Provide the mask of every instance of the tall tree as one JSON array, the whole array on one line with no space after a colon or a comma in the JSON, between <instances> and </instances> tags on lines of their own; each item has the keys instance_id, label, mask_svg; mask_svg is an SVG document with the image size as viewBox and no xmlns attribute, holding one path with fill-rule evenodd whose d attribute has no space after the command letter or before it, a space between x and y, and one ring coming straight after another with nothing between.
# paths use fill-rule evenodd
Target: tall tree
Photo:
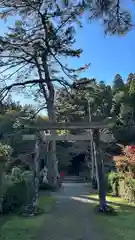
<instances>
[{"instance_id":1,"label":"tall tree","mask_svg":"<svg viewBox=\"0 0 135 240\"><path fill-rule=\"evenodd\" d=\"M106 86L105 84L97 83L95 79L92 79L84 78L74 82L71 89L68 94L65 89L60 89L57 96L56 100L56 110L58 118L64 120L67 116L68 120L77 121L78 119L88 121L89 116L88 111L89 107L88 106L90 102L90 104L92 121L97 121L105 118L109 116L112 106L112 91L110 86Z\"/></svg>"},{"instance_id":2,"label":"tall tree","mask_svg":"<svg viewBox=\"0 0 135 240\"><path fill-rule=\"evenodd\" d=\"M115 93L120 91L123 90L124 84L122 77L121 78L120 74L116 74L115 78L114 76L113 87L113 92Z\"/></svg>"},{"instance_id":3,"label":"tall tree","mask_svg":"<svg viewBox=\"0 0 135 240\"><path fill-rule=\"evenodd\" d=\"M134 74L133 73L129 73L127 79L127 84L130 84L131 80L135 79L134 78Z\"/></svg>"},{"instance_id":4,"label":"tall tree","mask_svg":"<svg viewBox=\"0 0 135 240\"><path fill-rule=\"evenodd\" d=\"M19 20L15 21L15 25L9 29L5 36L0 38L0 65L2 69L1 73L7 74L6 79L4 75L3 81L12 79L13 83L2 89L3 98L12 87L32 87L35 91L36 96L43 96L44 105L47 109L49 120L53 122L56 120L54 103L55 93L55 89L54 85L56 82L61 84L65 87L69 85L68 80L76 78L75 72L82 70L88 67L88 64L78 69L70 69L67 65L60 61L60 57L70 56L73 57L79 57L82 51L81 49L75 49L71 47L75 41L74 32L75 34L74 22L79 23L79 15L84 9L83 5L71 3L52 0L44 1L25 0L16 2L12 1L10 3L6 0L0 2L1 12L1 18L6 18L11 15L15 14ZM53 162L50 171L50 181L54 182L58 174L56 163L57 163L56 156L56 142L52 140L51 147L52 156L49 160ZM54 66L64 73L58 76L56 69L54 72ZM65 81L62 75L67 76ZM51 134L56 134L53 130Z\"/></svg>"}]
</instances>

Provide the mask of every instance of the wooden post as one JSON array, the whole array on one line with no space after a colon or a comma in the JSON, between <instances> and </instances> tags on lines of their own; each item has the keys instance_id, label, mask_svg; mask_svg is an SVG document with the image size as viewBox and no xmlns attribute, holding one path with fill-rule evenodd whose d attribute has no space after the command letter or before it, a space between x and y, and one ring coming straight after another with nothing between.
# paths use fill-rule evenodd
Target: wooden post
<instances>
[{"instance_id":1,"label":"wooden post","mask_svg":"<svg viewBox=\"0 0 135 240\"><path fill-rule=\"evenodd\" d=\"M35 144L34 159L33 157L34 163L33 177L34 179L33 178L34 182L34 196L32 202L33 208L37 208L38 207L39 191L39 157L40 145L40 141L41 140L37 139Z\"/></svg>"},{"instance_id":2,"label":"wooden post","mask_svg":"<svg viewBox=\"0 0 135 240\"><path fill-rule=\"evenodd\" d=\"M97 189L99 192L99 181L98 170L97 163L97 159L96 148L94 140L93 143L93 147L94 159L95 167L96 171L95 171L97 183Z\"/></svg>"},{"instance_id":3,"label":"wooden post","mask_svg":"<svg viewBox=\"0 0 135 240\"><path fill-rule=\"evenodd\" d=\"M92 185L93 185L95 170L94 172L95 167L94 154L94 149L93 138L92 136L90 142L91 157L92 166L91 175ZM88 102L88 107L89 119L90 124L92 119L91 114L91 107L89 99L87 100ZM94 135L93 134L92 129L89 129L89 132L90 136Z\"/></svg>"},{"instance_id":4,"label":"wooden post","mask_svg":"<svg viewBox=\"0 0 135 240\"><path fill-rule=\"evenodd\" d=\"M95 143L96 151L97 168L97 170L99 182L99 210L104 211L106 208L106 185L104 173L103 160L102 162L100 151L100 134L99 129L95 129L93 132L93 139Z\"/></svg>"}]
</instances>

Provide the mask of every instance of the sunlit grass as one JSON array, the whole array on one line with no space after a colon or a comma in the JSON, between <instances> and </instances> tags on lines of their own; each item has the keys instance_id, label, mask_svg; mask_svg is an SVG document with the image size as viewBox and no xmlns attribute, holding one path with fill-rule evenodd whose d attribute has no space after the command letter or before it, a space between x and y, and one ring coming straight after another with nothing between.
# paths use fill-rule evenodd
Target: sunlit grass
<instances>
[{"instance_id":1,"label":"sunlit grass","mask_svg":"<svg viewBox=\"0 0 135 240\"><path fill-rule=\"evenodd\" d=\"M126 201L122 199L117 197L107 196L107 198L108 204L112 206L118 213L118 215L116 216L112 216L99 214L95 214L94 218L95 222L95 223L101 232L103 237L103 239L108 240L134 240L135 238L135 229L134 225L135 221L135 204L130 204ZM97 205L96 204L98 199L98 197L96 194L92 194L88 196L88 198L93 199L93 204Z\"/></svg>"},{"instance_id":2,"label":"sunlit grass","mask_svg":"<svg viewBox=\"0 0 135 240\"><path fill-rule=\"evenodd\" d=\"M0 240L26 240L37 239L37 237L39 233L41 228L42 228L46 218L47 217L46 214L41 214L40 216L34 217L25 218L20 216L14 215L0 217ZM43 209L45 212L49 212L56 200L51 197L46 196L42 195L39 200L39 207Z\"/></svg>"},{"instance_id":3,"label":"sunlit grass","mask_svg":"<svg viewBox=\"0 0 135 240\"><path fill-rule=\"evenodd\" d=\"M130 203L127 201L119 197L112 197L111 195L107 195L106 199L107 199L108 202L114 202L114 204L117 203L132 206L130 205L135 206L135 203ZM93 198L98 201L98 199L99 199L97 194L91 194L87 197L92 198Z\"/></svg>"}]
</instances>

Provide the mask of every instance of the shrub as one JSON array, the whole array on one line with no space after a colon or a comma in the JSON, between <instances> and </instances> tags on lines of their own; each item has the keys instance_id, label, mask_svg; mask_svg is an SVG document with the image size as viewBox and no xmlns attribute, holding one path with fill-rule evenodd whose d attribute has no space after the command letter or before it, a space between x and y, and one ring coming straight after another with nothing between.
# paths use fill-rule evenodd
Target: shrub
<instances>
[{"instance_id":1,"label":"shrub","mask_svg":"<svg viewBox=\"0 0 135 240\"><path fill-rule=\"evenodd\" d=\"M115 163L115 164L117 171L125 171L127 169L128 165L127 157L124 155L119 155L117 156L113 156L113 160Z\"/></svg>"},{"instance_id":2,"label":"shrub","mask_svg":"<svg viewBox=\"0 0 135 240\"><path fill-rule=\"evenodd\" d=\"M0 158L3 157L5 158L3 159L7 158L8 160L8 158L11 154L12 153L12 149L9 145L5 145L0 142Z\"/></svg>"},{"instance_id":3,"label":"shrub","mask_svg":"<svg viewBox=\"0 0 135 240\"><path fill-rule=\"evenodd\" d=\"M135 202L135 180L133 179L128 178L124 179L121 179L119 183L119 195L123 198L129 201L130 202Z\"/></svg>"},{"instance_id":4,"label":"shrub","mask_svg":"<svg viewBox=\"0 0 135 240\"><path fill-rule=\"evenodd\" d=\"M33 196L34 191L32 181L32 173L29 171L22 172L19 168L13 168L12 171L11 175L5 175L5 179L3 189L3 213L6 213L14 211L17 208L30 203Z\"/></svg>"},{"instance_id":5,"label":"shrub","mask_svg":"<svg viewBox=\"0 0 135 240\"><path fill-rule=\"evenodd\" d=\"M118 156L113 156L113 160L115 163L117 171L124 172L124 173L128 173L133 177L131 178L135 178L135 146L133 145L129 145L131 146L127 146L122 148L123 154Z\"/></svg>"},{"instance_id":6,"label":"shrub","mask_svg":"<svg viewBox=\"0 0 135 240\"><path fill-rule=\"evenodd\" d=\"M135 202L135 179L132 178L127 175L129 174L125 174L114 172L110 172L112 173L108 174L108 187L109 191L111 191L114 196L119 196L130 202Z\"/></svg>"},{"instance_id":7,"label":"shrub","mask_svg":"<svg viewBox=\"0 0 135 240\"><path fill-rule=\"evenodd\" d=\"M10 183L6 190L4 195L3 198L3 213L6 213L14 211L16 208L20 207L25 204L26 204L27 200L27 189L26 184L24 180L20 180L22 181L14 182Z\"/></svg>"},{"instance_id":8,"label":"shrub","mask_svg":"<svg viewBox=\"0 0 135 240\"><path fill-rule=\"evenodd\" d=\"M22 174L22 172L20 168L18 167L13 167L11 173L11 177L14 178L12 179L16 181L19 180L23 179Z\"/></svg>"},{"instance_id":9,"label":"shrub","mask_svg":"<svg viewBox=\"0 0 135 240\"><path fill-rule=\"evenodd\" d=\"M135 201L135 145L129 145L131 146L122 147L123 153L123 155L121 155L113 157L113 159L115 162L117 171L119 171L119 175L118 173L114 173L110 175L108 181L109 185L111 185L111 189L113 193L116 193L116 190L118 190L118 195L127 200L131 202Z\"/></svg>"},{"instance_id":10,"label":"shrub","mask_svg":"<svg viewBox=\"0 0 135 240\"><path fill-rule=\"evenodd\" d=\"M112 193L114 196L118 196L119 195L118 191L119 181L119 177L120 177L118 173L117 172L113 172L113 171L109 173L108 176L108 189L112 191Z\"/></svg>"}]
</instances>

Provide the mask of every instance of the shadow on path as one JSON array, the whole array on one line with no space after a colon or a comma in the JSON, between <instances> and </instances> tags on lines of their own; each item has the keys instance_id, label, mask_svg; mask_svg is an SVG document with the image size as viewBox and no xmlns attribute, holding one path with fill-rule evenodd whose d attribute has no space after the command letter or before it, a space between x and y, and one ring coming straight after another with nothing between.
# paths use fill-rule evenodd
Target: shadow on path
<instances>
[{"instance_id":1,"label":"shadow on path","mask_svg":"<svg viewBox=\"0 0 135 240\"><path fill-rule=\"evenodd\" d=\"M118 207L119 207L124 210L132 210L130 209L134 210L133 209L135 210L135 206L128 205L128 202L127 204L125 203L126 204L120 203L109 201L106 202L110 205L112 205ZM80 202L82 198L82 201L86 201L87 202L88 200L89 204L91 202L92 204L92 202L96 204L98 203L98 199L95 198L87 195L80 195Z\"/></svg>"},{"instance_id":2,"label":"shadow on path","mask_svg":"<svg viewBox=\"0 0 135 240\"><path fill-rule=\"evenodd\" d=\"M44 224L42 234L40 240L100 240L104 240L97 230L93 220L94 213L93 210L93 205L89 203L88 205L89 201L85 201L85 199L79 197L83 195L88 195L90 191L90 185L88 184L75 183L73 184L65 183L62 188L58 192L53 194L56 198L56 207L54 211L47 216L46 221Z\"/></svg>"}]
</instances>

